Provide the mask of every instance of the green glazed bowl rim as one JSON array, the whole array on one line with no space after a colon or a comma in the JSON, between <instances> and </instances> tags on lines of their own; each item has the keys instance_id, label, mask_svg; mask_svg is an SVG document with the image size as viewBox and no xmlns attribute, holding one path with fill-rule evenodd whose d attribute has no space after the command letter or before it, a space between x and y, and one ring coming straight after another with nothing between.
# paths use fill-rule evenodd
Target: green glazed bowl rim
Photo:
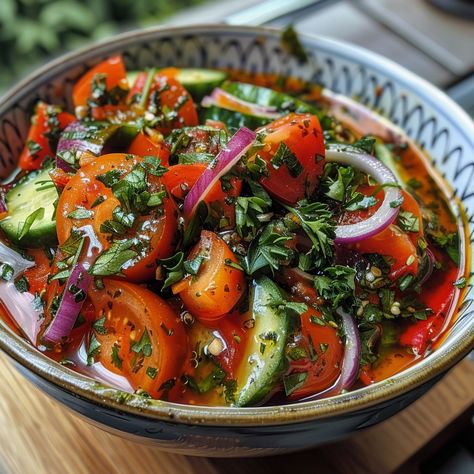
<instances>
[{"instance_id":1,"label":"green glazed bowl rim","mask_svg":"<svg viewBox=\"0 0 474 474\"><path fill-rule=\"evenodd\" d=\"M469 326L420 362L400 373L376 384L330 398L284 405L242 408L183 405L131 395L106 386L55 362L48 358L15 333L0 321L0 348L16 362L41 378L79 397L103 407L150 419L194 425L249 427L267 425L283 425L345 415L392 400L440 376L464 357L474 348L474 321L470 321ZM155 27L128 32L57 58L34 72L11 89L0 101L0 112L4 112L14 105L24 88L32 82L39 81L46 82L66 68L79 64L93 53L99 55L137 40L166 34L201 33L208 31L215 33L233 31L257 36L280 37L281 31L275 28L220 25L209 24L180 27ZM379 55L341 41L309 35L299 35L303 41L311 41L335 49L344 49L344 56L362 58L366 63L377 64L378 70L387 70L410 89L423 90L436 100L440 112L446 111L457 119L467 136L474 137L474 124L464 111L436 87L395 63Z\"/></svg>"}]
</instances>

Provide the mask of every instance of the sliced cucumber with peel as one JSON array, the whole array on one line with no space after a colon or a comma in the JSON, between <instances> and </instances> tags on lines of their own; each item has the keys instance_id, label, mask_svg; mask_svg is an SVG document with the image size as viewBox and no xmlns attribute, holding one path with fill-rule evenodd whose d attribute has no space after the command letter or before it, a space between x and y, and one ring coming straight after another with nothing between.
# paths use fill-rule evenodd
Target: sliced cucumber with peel
<instances>
[{"instance_id":1,"label":"sliced cucumber with peel","mask_svg":"<svg viewBox=\"0 0 474 474\"><path fill-rule=\"evenodd\" d=\"M189 92L195 101L200 101L204 96L208 94L216 87L226 80L227 74L223 71L200 68L178 68L177 71L176 78ZM127 73L127 77L130 87L132 86L140 71L131 71Z\"/></svg>"},{"instance_id":2,"label":"sliced cucumber with peel","mask_svg":"<svg viewBox=\"0 0 474 474\"><path fill-rule=\"evenodd\" d=\"M56 188L49 175L51 167L31 172L19 181L6 195L6 204L9 215L0 222L0 226L12 243L24 248L40 248L57 243L55 212L55 207L58 196Z\"/></svg>"},{"instance_id":3,"label":"sliced cucumber with peel","mask_svg":"<svg viewBox=\"0 0 474 474\"><path fill-rule=\"evenodd\" d=\"M287 361L285 350L287 339L293 327L293 322L286 312L277 310L270 305L274 298L281 299L282 291L275 283L266 276L262 276L253 282L250 292L250 310L253 324L241 363L235 374L237 384L234 405L239 406L249 406L264 402L271 394L273 390L287 369Z\"/></svg>"}]
</instances>

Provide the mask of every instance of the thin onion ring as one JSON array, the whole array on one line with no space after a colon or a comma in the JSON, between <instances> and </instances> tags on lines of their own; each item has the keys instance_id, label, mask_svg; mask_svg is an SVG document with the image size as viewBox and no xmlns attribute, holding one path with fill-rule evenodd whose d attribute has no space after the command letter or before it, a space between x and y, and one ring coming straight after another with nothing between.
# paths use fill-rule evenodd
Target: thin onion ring
<instances>
[{"instance_id":1,"label":"thin onion ring","mask_svg":"<svg viewBox=\"0 0 474 474\"><path fill-rule=\"evenodd\" d=\"M336 234L335 243L341 243L348 244L357 242L368 238L379 233L391 224L397 216L399 211L399 206L392 207L391 203L398 202L402 196L399 188L399 184L393 172L380 161L371 155L362 152L350 146L337 144L329 144L326 149L326 161L345 165L349 165L373 177L382 186L390 185L384 189L384 199L381 205L373 215L363 221L354 224L342 225L337 226L335 232Z\"/></svg>"}]
</instances>

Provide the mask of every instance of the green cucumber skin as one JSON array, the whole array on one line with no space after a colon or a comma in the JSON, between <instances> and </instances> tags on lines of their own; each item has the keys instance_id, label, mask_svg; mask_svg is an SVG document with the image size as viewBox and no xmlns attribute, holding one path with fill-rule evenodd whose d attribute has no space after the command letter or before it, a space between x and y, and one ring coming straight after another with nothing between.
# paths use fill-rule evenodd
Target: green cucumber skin
<instances>
[{"instance_id":1,"label":"green cucumber skin","mask_svg":"<svg viewBox=\"0 0 474 474\"><path fill-rule=\"evenodd\" d=\"M263 276L254 281L250 292L252 316L255 322L241 365L237 371L237 390L234 405L239 407L256 405L266 400L287 369L288 363L285 351L288 336L293 326L291 319L287 314L278 312L266 305L270 300L270 294L281 294L282 290L268 277ZM275 332L278 339L274 342L259 339L259 334ZM261 355L260 342L266 343L265 351ZM254 360L253 365L248 362L251 356Z\"/></svg>"},{"instance_id":2,"label":"green cucumber skin","mask_svg":"<svg viewBox=\"0 0 474 474\"><path fill-rule=\"evenodd\" d=\"M176 78L186 89L191 95L195 101L200 101L204 96L208 94L226 80L227 74L223 71L198 68L179 68ZM131 71L127 73L127 79L131 87L140 71Z\"/></svg>"},{"instance_id":3,"label":"green cucumber skin","mask_svg":"<svg viewBox=\"0 0 474 474\"><path fill-rule=\"evenodd\" d=\"M216 106L212 106L207 108L203 108L200 115L202 121L208 120L221 121L226 124L227 128L230 130L236 130L244 126L250 129L254 130L271 122L273 119L258 117L222 108Z\"/></svg>"},{"instance_id":4,"label":"green cucumber skin","mask_svg":"<svg viewBox=\"0 0 474 474\"><path fill-rule=\"evenodd\" d=\"M56 221L54 218L55 210L55 203L58 198L58 193L55 187L37 191L36 182L50 180L49 173L50 167L39 171L30 173L9 191L6 195L6 200L7 208L11 215L0 221L0 227L5 233L9 240L20 247L31 248L42 248L48 246L57 244ZM45 207L45 212L43 218L34 222L25 236L20 240L18 240L19 231L22 227L25 220L30 214L40 207ZM23 207L24 211L18 209L18 207Z\"/></svg>"},{"instance_id":5,"label":"green cucumber skin","mask_svg":"<svg viewBox=\"0 0 474 474\"><path fill-rule=\"evenodd\" d=\"M265 106L273 106L279 111L287 113L293 112L300 113L308 113L315 114L319 111L315 106L287 94L275 91L271 89L246 83L226 81L220 86L223 90L243 100Z\"/></svg>"}]
</instances>

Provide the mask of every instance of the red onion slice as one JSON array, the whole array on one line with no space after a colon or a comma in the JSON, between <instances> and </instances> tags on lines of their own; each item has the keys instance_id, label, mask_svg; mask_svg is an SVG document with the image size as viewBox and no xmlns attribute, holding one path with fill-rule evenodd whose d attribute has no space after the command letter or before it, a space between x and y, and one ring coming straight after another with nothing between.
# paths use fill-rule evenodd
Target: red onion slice
<instances>
[{"instance_id":1,"label":"red onion slice","mask_svg":"<svg viewBox=\"0 0 474 474\"><path fill-rule=\"evenodd\" d=\"M340 307L336 311L339 315L341 317L345 334L345 348L340 377L337 382L337 392L351 387L355 381L358 375L361 349L361 344L359 332L354 318Z\"/></svg>"},{"instance_id":2,"label":"red onion slice","mask_svg":"<svg viewBox=\"0 0 474 474\"><path fill-rule=\"evenodd\" d=\"M77 263L72 270L70 275L66 283L63 296L56 314L47 328L44 334L44 339L53 343L58 343L70 334L79 313L82 307L90 284L92 280L91 276L87 271L82 263ZM83 295L79 298L77 296L77 291L82 291Z\"/></svg>"},{"instance_id":3,"label":"red onion slice","mask_svg":"<svg viewBox=\"0 0 474 474\"><path fill-rule=\"evenodd\" d=\"M352 316L339 307L336 311L341 318L345 334L345 346L343 359L341 365L341 372L336 382L331 386L317 393L297 401L310 401L337 395L341 394L341 391L349 388L353 385L357 378L359 371L361 348L361 344L360 337L356 322Z\"/></svg>"},{"instance_id":4,"label":"red onion slice","mask_svg":"<svg viewBox=\"0 0 474 474\"><path fill-rule=\"evenodd\" d=\"M277 111L276 107L272 106L264 106L243 100L227 92L220 88L215 88L211 94L211 95L204 97L201 102L201 106L206 107L217 106L223 108L240 112L250 115L263 118L274 119L281 117L281 113ZM231 107L235 105L235 109Z\"/></svg>"},{"instance_id":5,"label":"red onion slice","mask_svg":"<svg viewBox=\"0 0 474 474\"><path fill-rule=\"evenodd\" d=\"M31 267L35 265L35 262L24 258L17 252L13 250L6 245L2 242L0 242L0 263L5 263L12 267L13 271L13 278L16 278L19 274L23 273L26 269Z\"/></svg>"},{"instance_id":6,"label":"red onion slice","mask_svg":"<svg viewBox=\"0 0 474 474\"><path fill-rule=\"evenodd\" d=\"M217 156L207 167L186 196L183 205L183 209L185 216L191 216L194 212L199 202L203 200L222 176L229 172L253 144L257 134L245 127L241 127L232 137L225 148L221 149Z\"/></svg>"},{"instance_id":7,"label":"red onion slice","mask_svg":"<svg viewBox=\"0 0 474 474\"><path fill-rule=\"evenodd\" d=\"M378 210L369 218L356 224L342 225L336 227L336 234L335 243L341 243L348 244L357 242L368 238L379 233L391 224L397 216L399 211L399 206L391 207L391 202L397 202L401 197L401 193L398 187L398 182L391 170L386 167L383 163L371 155L359 151L346 145L336 145L330 144L326 149L326 161L352 166L373 177L381 185L394 185L385 187L384 192L384 200Z\"/></svg>"},{"instance_id":8,"label":"red onion slice","mask_svg":"<svg viewBox=\"0 0 474 474\"><path fill-rule=\"evenodd\" d=\"M95 143L87 138L90 133L81 121L76 121L69 124L62 132L58 144L56 154L56 166L61 169L67 172L74 171L74 168L62 158L62 154L71 153L73 156L87 151L95 155L100 155L103 148L103 143ZM68 136L72 136L76 138L68 138Z\"/></svg>"},{"instance_id":9,"label":"red onion slice","mask_svg":"<svg viewBox=\"0 0 474 474\"><path fill-rule=\"evenodd\" d=\"M10 316L15 322L23 334L29 339L31 343L35 345L36 341L41 325L41 310L36 310L33 304L35 296L27 292L20 293L12 282L8 282L0 281L0 299Z\"/></svg>"}]
</instances>

